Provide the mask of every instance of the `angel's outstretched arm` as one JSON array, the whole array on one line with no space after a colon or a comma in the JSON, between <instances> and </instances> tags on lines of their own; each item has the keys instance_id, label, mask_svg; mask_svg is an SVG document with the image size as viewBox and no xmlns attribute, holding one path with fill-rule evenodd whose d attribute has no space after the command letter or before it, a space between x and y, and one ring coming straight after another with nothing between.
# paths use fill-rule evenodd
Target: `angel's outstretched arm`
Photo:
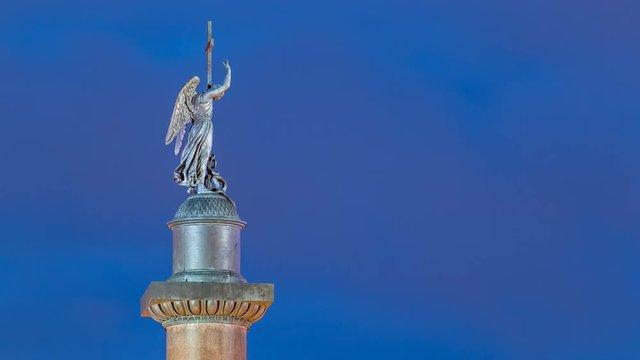
<instances>
[{"instance_id":1,"label":"angel's outstretched arm","mask_svg":"<svg viewBox=\"0 0 640 360\"><path fill-rule=\"evenodd\" d=\"M213 89L207 91L204 95L205 98L214 100L214 101L219 99L224 95L225 91L229 89L231 82L231 69L227 60L223 64L227 70L227 74L223 84Z\"/></svg>"}]
</instances>

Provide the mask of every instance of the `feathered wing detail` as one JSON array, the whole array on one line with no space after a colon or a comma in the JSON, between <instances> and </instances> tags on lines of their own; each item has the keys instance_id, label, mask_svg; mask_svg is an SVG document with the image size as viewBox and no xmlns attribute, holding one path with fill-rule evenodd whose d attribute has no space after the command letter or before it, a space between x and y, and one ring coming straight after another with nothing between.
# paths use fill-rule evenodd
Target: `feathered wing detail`
<instances>
[{"instance_id":1,"label":"feathered wing detail","mask_svg":"<svg viewBox=\"0 0 640 360\"><path fill-rule=\"evenodd\" d=\"M170 144L177 135L175 150L175 154L177 155L180 149L185 131L185 127L188 122L192 120L193 114L191 100L197 94L196 89L200 81L199 76L194 76L186 83L178 94L165 140L166 145Z\"/></svg>"}]
</instances>

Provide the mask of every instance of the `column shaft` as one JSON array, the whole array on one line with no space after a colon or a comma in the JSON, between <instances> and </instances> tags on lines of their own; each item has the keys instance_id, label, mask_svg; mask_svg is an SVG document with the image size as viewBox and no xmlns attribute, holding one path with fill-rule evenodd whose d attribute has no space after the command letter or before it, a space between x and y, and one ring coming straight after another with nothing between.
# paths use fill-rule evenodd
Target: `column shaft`
<instances>
[{"instance_id":1,"label":"column shaft","mask_svg":"<svg viewBox=\"0 0 640 360\"><path fill-rule=\"evenodd\" d=\"M167 360L246 360L246 328L242 326L218 323L194 323L169 326L166 330L167 336Z\"/></svg>"}]
</instances>

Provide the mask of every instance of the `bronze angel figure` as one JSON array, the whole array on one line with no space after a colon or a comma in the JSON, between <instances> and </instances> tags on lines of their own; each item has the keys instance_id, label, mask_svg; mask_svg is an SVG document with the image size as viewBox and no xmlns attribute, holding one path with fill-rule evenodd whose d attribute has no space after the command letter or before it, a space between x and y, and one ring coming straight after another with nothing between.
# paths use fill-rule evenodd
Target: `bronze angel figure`
<instances>
[{"instance_id":1,"label":"bronze angel figure","mask_svg":"<svg viewBox=\"0 0 640 360\"><path fill-rule=\"evenodd\" d=\"M186 144L182 152L180 163L174 172L173 179L177 184L188 187L188 193L193 194L211 192L218 192L224 195L226 184L220 175L215 172L215 157L211 154L212 144L212 102L221 99L229 88L231 83L231 69L229 63L225 60L224 65L227 71L223 84L216 86L201 93L197 93L197 87L200 81L199 77L195 76L186 83L178 94L164 144L170 144L175 138L175 146L174 151L176 156L180 151L187 126L190 125Z\"/></svg>"}]
</instances>

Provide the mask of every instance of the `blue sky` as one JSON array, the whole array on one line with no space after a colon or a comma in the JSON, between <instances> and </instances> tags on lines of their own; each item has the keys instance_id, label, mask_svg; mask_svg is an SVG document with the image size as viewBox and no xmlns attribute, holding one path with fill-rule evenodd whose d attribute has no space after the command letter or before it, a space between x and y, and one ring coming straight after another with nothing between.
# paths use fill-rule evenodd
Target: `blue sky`
<instances>
[{"instance_id":1,"label":"blue sky","mask_svg":"<svg viewBox=\"0 0 640 360\"><path fill-rule=\"evenodd\" d=\"M276 303L249 334L249 359L635 359L640 358L639 191L640 37L640 5L633 1L436 1L212 2L128 1L27 1L4 3L0 15L0 104L3 114L2 167L0 194L2 295L5 312L0 348L10 359L163 359L165 335L160 325L139 317L139 299L150 281L167 279L171 270L171 235L165 225L186 194L170 180L177 160L163 141L175 97L182 84L193 75L205 76L205 20L214 20L214 78L221 83L224 70L220 62L228 57L234 72L232 88L214 110L214 152L242 218L250 224L243 234L243 274L249 281L276 283Z\"/></svg>"}]
</instances>

